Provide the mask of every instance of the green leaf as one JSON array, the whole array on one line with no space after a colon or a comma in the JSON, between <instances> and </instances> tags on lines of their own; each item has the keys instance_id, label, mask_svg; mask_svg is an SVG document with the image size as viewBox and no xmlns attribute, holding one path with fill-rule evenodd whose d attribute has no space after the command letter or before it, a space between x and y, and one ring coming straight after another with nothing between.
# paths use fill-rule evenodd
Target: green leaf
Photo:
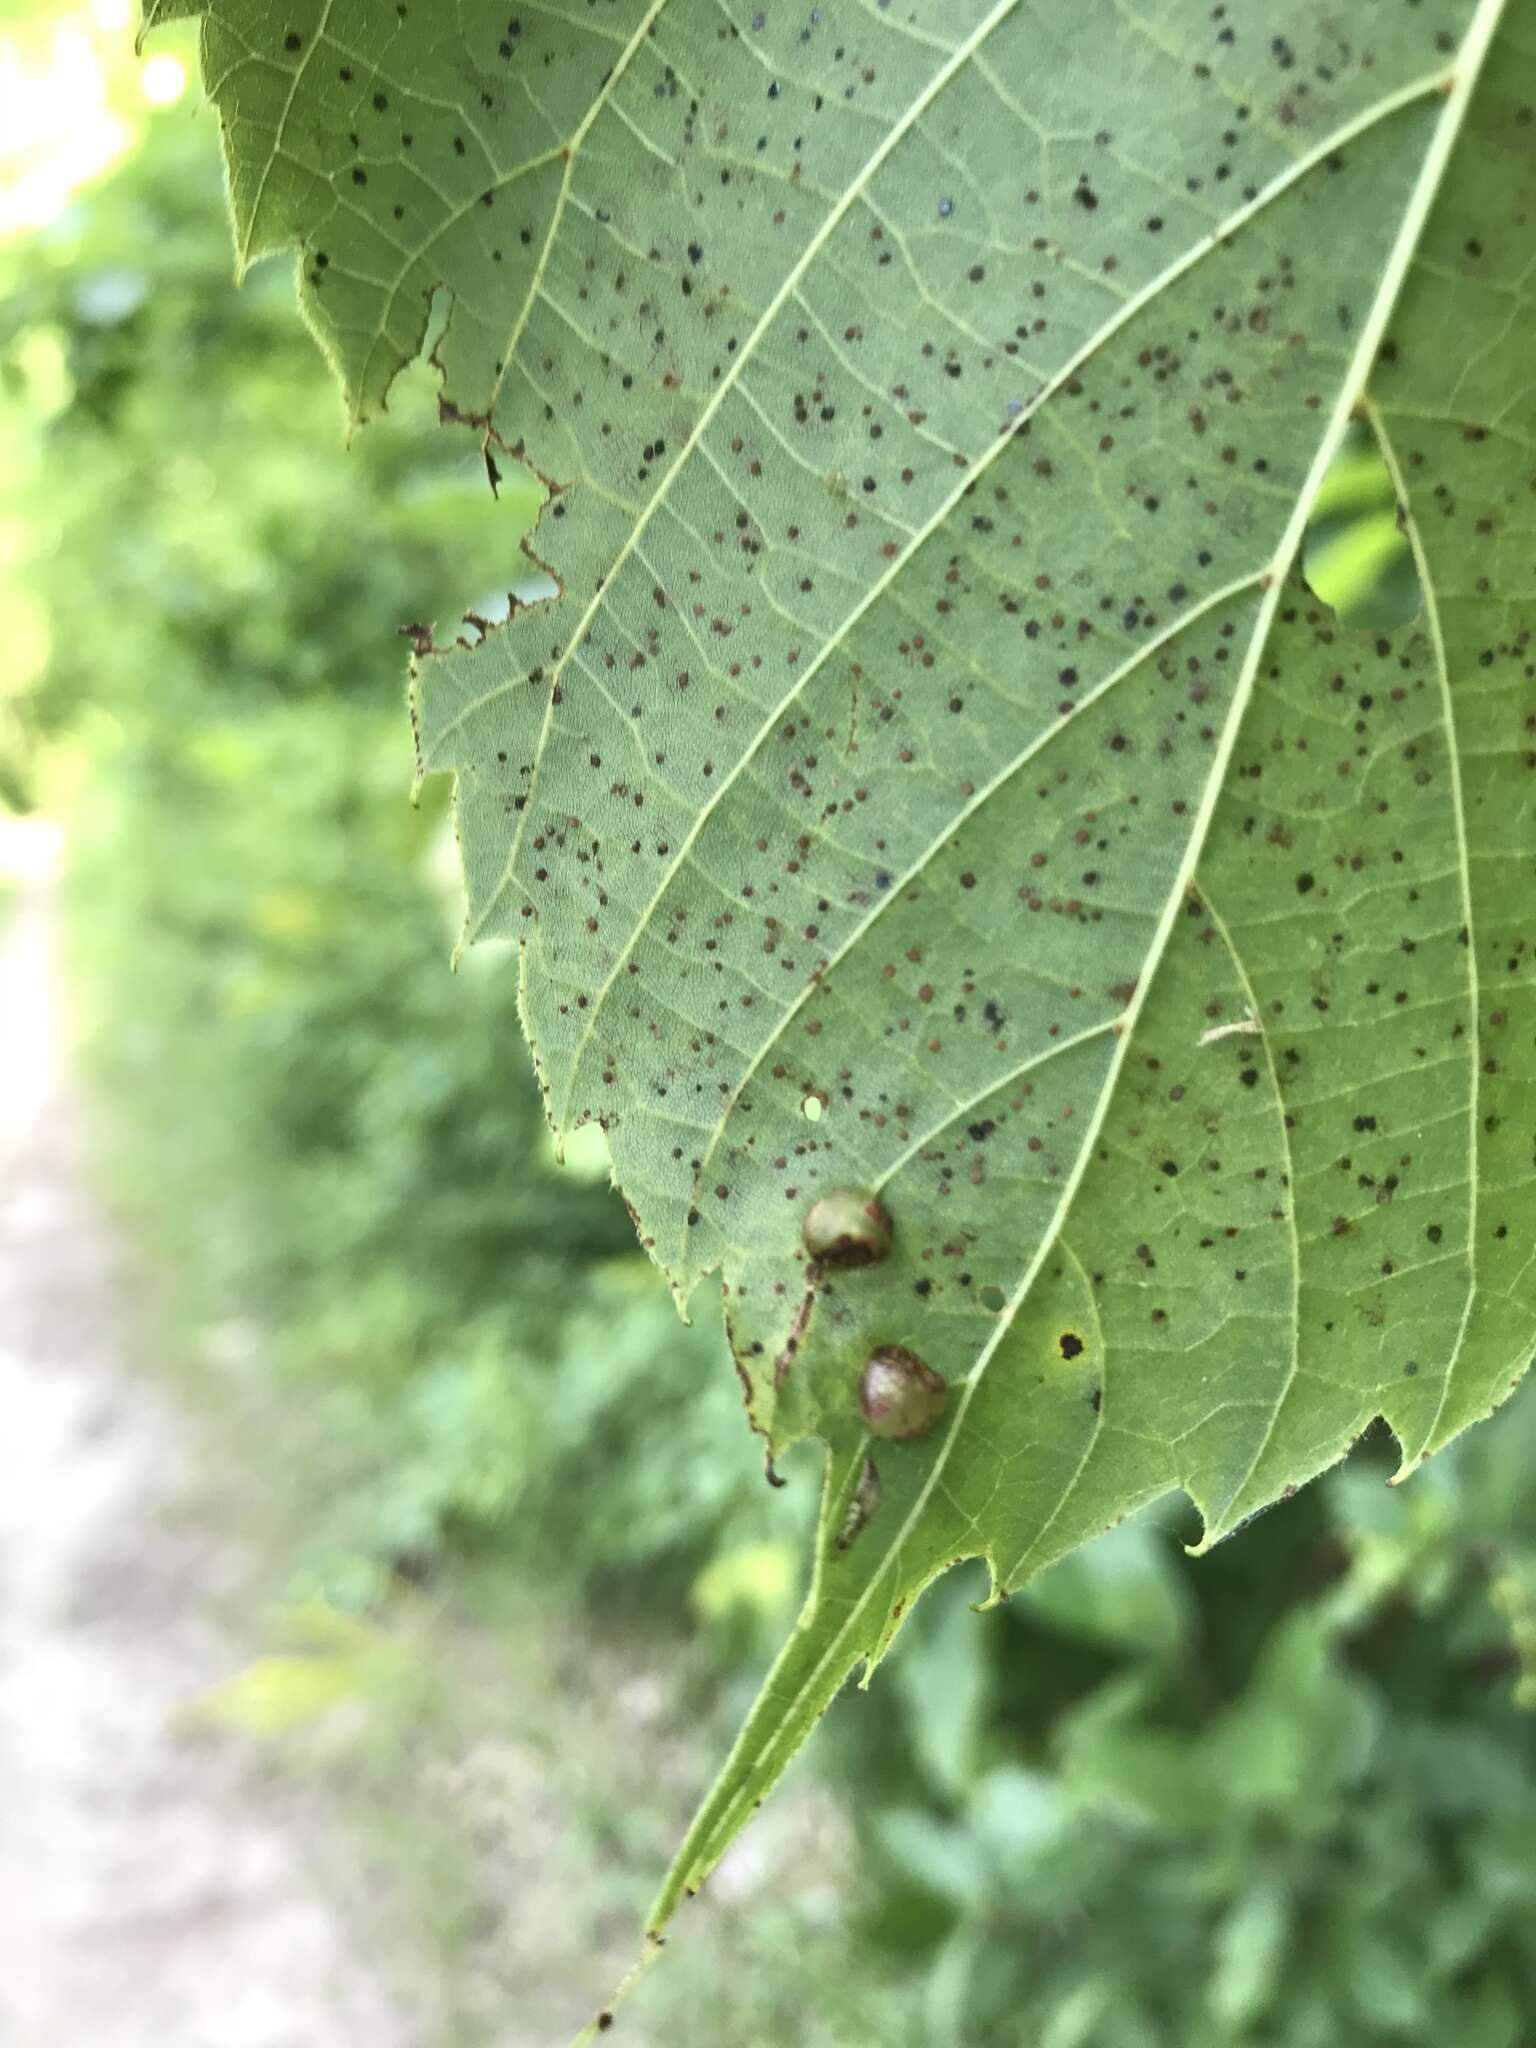
<instances>
[{"instance_id":1,"label":"green leaf","mask_svg":"<svg viewBox=\"0 0 1536 2048\"><path fill-rule=\"evenodd\" d=\"M1217 1929L1215 1939L1215 1968L1208 1994L1212 2016L1227 2029L1249 2027L1269 2009L1279 1981L1289 1934L1289 1902L1283 1890L1272 1878L1261 1878L1234 1904Z\"/></svg>"},{"instance_id":2,"label":"green leaf","mask_svg":"<svg viewBox=\"0 0 1536 2048\"><path fill-rule=\"evenodd\" d=\"M1155 1725L1148 1712L1155 1691L1145 1674L1135 1674L1103 1684L1065 1718L1056 1740L1062 1782L1087 1806L1105 1808L1172 1830L1193 1830L1212 1825L1222 1815L1228 1787L1204 1750L1183 1735Z\"/></svg>"},{"instance_id":3,"label":"green leaf","mask_svg":"<svg viewBox=\"0 0 1536 2048\"><path fill-rule=\"evenodd\" d=\"M1339 1943L1340 2008L1353 2004L1361 2025L1387 2035L1422 2036L1425 2008L1422 1962L1416 1953L1370 1927L1358 1925L1351 1929L1347 1941Z\"/></svg>"},{"instance_id":4,"label":"green leaf","mask_svg":"<svg viewBox=\"0 0 1536 2048\"><path fill-rule=\"evenodd\" d=\"M991 1769L976 1787L969 1807L972 1825L999 1865L1005 1883L1012 1889L1021 1874L1043 1861L1072 1825L1055 1782L1044 1775L1007 1764Z\"/></svg>"},{"instance_id":5,"label":"green leaf","mask_svg":"<svg viewBox=\"0 0 1536 2048\"><path fill-rule=\"evenodd\" d=\"M962 2040L975 2033L972 2020L976 1978L984 1971L988 1956L988 1937L984 1927L964 1922L953 1931L940 1950L925 1980L922 2012L928 2040L936 2043Z\"/></svg>"},{"instance_id":6,"label":"green leaf","mask_svg":"<svg viewBox=\"0 0 1536 2048\"><path fill-rule=\"evenodd\" d=\"M1530 10L1497 0L1216 15L1194 0L761 6L663 0L431 11L417 0L164 0L147 18L202 12L205 72L224 122L239 260L297 243L301 296L360 420L377 411L444 289L443 407L548 481L536 548L558 594L415 662L420 770L455 773L471 938L519 938L522 1012L557 1132L600 1121L639 1231L682 1301L717 1268L752 1419L777 1453L813 1433L829 1445L824 1513L806 1609L656 1905L654 1929L705 1876L851 1671L877 1662L915 1597L949 1563L983 1556L1002 1594L1145 1502L1182 1487L1214 1540L1339 1457L1377 1414L1400 1438L1405 1473L1506 1395L1536 1331L1530 1096L1533 1076L1529 169L1536 54ZM1389 639L1347 633L1300 581L1297 556L1320 486L1359 411L1381 445L1424 598L1420 620ZM937 1426L906 1441L865 1440L855 1390L871 1348L913 1350L950 1388ZM876 1191L895 1228L890 1257L861 1270L809 1271L799 1232L807 1204L837 1185Z\"/></svg>"},{"instance_id":7,"label":"green leaf","mask_svg":"<svg viewBox=\"0 0 1536 2048\"><path fill-rule=\"evenodd\" d=\"M1206 1752L1209 1767L1232 1804L1290 1814L1302 1828L1310 1817L1325 1826L1340 1787L1358 1780L1368 1765L1376 1733L1376 1714L1363 1688L1340 1667L1333 1641L1336 1631L1325 1608L1310 1608L1290 1616L1268 1644L1252 1684L1242 1701L1217 1725Z\"/></svg>"},{"instance_id":8,"label":"green leaf","mask_svg":"<svg viewBox=\"0 0 1536 2048\"><path fill-rule=\"evenodd\" d=\"M895 1869L955 1907L963 1909L983 1903L989 1875L983 1852L973 1836L962 1828L938 1820L920 1809L894 1808L879 1815L874 1829L882 1850Z\"/></svg>"},{"instance_id":9,"label":"green leaf","mask_svg":"<svg viewBox=\"0 0 1536 2048\"><path fill-rule=\"evenodd\" d=\"M964 1795L975 1777L979 1762L978 1745L985 1728L991 1700L993 1670L958 1583L949 1598L915 1639L908 1642L893 1674L903 1696L914 1755L935 1789L953 1796Z\"/></svg>"},{"instance_id":10,"label":"green leaf","mask_svg":"<svg viewBox=\"0 0 1536 2048\"><path fill-rule=\"evenodd\" d=\"M1156 1657L1172 1655L1186 1635L1190 1620L1190 1598L1169 1550L1148 1517L1120 1525L1058 1563L1031 1584L1024 1598L1029 1610L1066 1631L1114 1648Z\"/></svg>"}]
</instances>

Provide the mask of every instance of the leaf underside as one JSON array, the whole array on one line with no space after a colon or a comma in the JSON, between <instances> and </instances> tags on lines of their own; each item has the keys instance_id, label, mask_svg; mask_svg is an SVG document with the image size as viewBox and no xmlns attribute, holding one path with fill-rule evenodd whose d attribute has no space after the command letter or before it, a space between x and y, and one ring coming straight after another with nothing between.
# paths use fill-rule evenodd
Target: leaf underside
<instances>
[{"instance_id":1,"label":"leaf underside","mask_svg":"<svg viewBox=\"0 0 1536 2048\"><path fill-rule=\"evenodd\" d=\"M1412 1466L1505 1397L1536 1333L1536 684L1536 425L1528 339L1536 319L1536 21L1500 0L1206 6L1203 0L913 0L732 6L727 0L463 0L449 30L425 0L167 0L146 17L202 14L205 75L223 121L240 262L297 243L301 298L361 421L421 344L433 291L452 301L437 360L445 409L536 468L552 490L535 543L560 592L482 638L420 653L412 687L421 771L455 773L471 936L520 939L522 1011L555 1128L600 1120L639 1232L681 1299L718 1267L751 1417L776 1452L813 1433L831 1447L809 1603L657 1906L656 1927L709 1869L852 1669L879 1658L914 1597L948 1563L981 1555L1004 1593L1144 1502L1181 1487L1214 1539L1331 1463L1380 1414ZM1425 599L1418 621L1385 639L1343 631L1295 566L1310 502L1352 414L1365 414L1389 461ZM874 1344L909 1346L950 1383L942 1421L918 1440L870 1445L853 1393ZM881 1266L808 1277L800 1222L816 1194L848 1183L878 1188L896 1237Z\"/></svg>"}]
</instances>

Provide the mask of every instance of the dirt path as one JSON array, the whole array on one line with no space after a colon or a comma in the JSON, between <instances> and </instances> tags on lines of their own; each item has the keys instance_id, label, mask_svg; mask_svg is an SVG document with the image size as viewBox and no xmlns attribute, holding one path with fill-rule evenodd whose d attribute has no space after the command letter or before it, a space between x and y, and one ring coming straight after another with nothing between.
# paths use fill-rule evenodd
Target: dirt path
<instances>
[{"instance_id":1,"label":"dirt path","mask_svg":"<svg viewBox=\"0 0 1536 2048\"><path fill-rule=\"evenodd\" d=\"M425 2048L425 2038L371 1959L367 1937L320 1887L316 1865L345 1867L350 1850L300 1790L262 1777L240 1746L179 1728L178 1708L242 1659L213 1619L241 1566L195 1493L187 1429L159 1391L122 1368L111 1238L80 1187L76 1110L63 1079L47 888L36 884L0 918L0 2045L20 2048Z\"/></svg>"}]
</instances>

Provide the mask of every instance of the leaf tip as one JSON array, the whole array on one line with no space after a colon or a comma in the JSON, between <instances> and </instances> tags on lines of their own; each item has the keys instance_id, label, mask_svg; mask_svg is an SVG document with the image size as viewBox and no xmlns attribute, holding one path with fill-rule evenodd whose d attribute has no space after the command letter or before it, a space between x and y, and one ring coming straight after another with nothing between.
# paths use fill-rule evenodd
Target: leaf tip
<instances>
[{"instance_id":1,"label":"leaf tip","mask_svg":"<svg viewBox=\"0 0 1536 2048\"><path fill-rule=\"evenodd\" d=\"M572 2048L586 2048L610 2032L615 2023L618 2009L637 1981L650 1966L665 1943L665 1938L655 1924L647 1929L641 1954L606 2002L594 2015L573 2042Z\"/></svg>"}]
</instances>

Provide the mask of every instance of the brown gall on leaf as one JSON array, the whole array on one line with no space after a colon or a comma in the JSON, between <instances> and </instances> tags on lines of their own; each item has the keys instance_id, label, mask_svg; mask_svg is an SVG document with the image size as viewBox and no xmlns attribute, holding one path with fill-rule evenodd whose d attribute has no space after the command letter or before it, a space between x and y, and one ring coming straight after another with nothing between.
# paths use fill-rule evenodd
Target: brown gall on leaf
<instances>
[{"instance_id":1,"label":"brown gall on leaf","mask_svg":"<svg viewBox=\"0 0 1536 2048\"><path fill-rule=\"evenodd\" d=\"M909 1439L928 1433L942 1414L947 1395L947 1381L914 1352L900 1345L877 1348L867 1360L859 1379L858 1402L865 1425L873 1435L895 1440Z\"/></svg>"},{"instance_id":2,"label":"brown gall on leaf","mask_svg":"<svg viewBox=\"0 0 1536 2048\"><path fill-rule=\"evenodd\" d=\"M833 1190L816 1201L807 1212L803 1224L803 1240L808 1254L822 1266L856 1268L881 1263L889 1252L892 1235L891 1220L871 1190L855 1187L844 1187Z\"/></svg>"}]
</instances>

